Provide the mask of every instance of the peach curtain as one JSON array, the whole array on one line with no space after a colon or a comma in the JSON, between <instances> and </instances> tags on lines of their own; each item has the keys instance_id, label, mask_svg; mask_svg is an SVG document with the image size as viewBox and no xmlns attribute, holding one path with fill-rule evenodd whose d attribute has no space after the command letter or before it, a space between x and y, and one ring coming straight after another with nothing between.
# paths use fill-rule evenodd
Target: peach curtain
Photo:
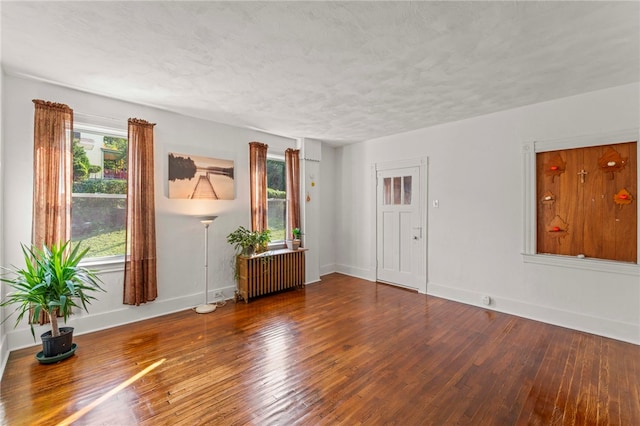
<instances>
[{"instance_id":1,"label":"peach curtain","mask_svg":"<svg viewBox=\"0 0 640 426\"><path fill-rule=\"evenodd\" d=\"M258 142L249 142L250 152L250 185L251 207L251 219L253 231L264 231L267 227L267 180L266 171L267 153L268 145Z\"/></svg>"},{"instance_id":2,"label":"peach curtain","mask_svg":"<svg viewBox=\"0 0 640 426\"><path fill-rule=\"evenodd\" d=\"M34 162L32 244L41 249L44 243L48 246L69 240L71 233L71 227L70 223L71 213L72 178L72 148L73 110L66 105L40 100L32 100L35 105L34 126Z\"/></svg>"},{"instance_id":3,"label":"peach curtain","mask_svg":"<svg viewBox=\"0 0 640 426\"><path fill-rule=\"evenodd\" d=\"M300 228L300 183L299 160L299 150L290 148L285 151L285 164L286 186L286 200L287 228L286 230L288 238L292 238L292 230L295 228Z\"/></svg>"},{"instance_id":4,"label":"peach curtain","mask_svg":"<svg viewBox=\"0 0 640 426\"><path fill-rule=\"evenodd\" d=\"M123 304L138 305L157 299L156 241L155 222L154 183L154 135L153 131L155 124L142 120L133 118L128 120L128 184L126 221L127 225L127 244L128 252L125 266Z\"/></svg>"},{"instance_id":5,"label":"peach curtain","mask_svg":"<svg viewBox=\"0 0 640 426\"><path fill-rule=\"evenodd\" d=\"M34 170L33 193L32 228L32 245L41 249L45 245L49 247L53 244L65 242L71 238L72 156L73 110L65 104L55 103L42 100L32 100L35 106L34 119ZM41 311L38 321L41 325L49 322L48 313Z\"/></svg>"}]
</instances>

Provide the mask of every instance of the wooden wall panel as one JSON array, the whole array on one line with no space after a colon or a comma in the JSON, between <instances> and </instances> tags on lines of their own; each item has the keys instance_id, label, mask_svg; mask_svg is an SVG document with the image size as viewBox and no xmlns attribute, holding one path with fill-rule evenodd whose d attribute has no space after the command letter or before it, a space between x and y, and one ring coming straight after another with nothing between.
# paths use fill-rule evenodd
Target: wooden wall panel
<instances>
[{"instance_id":1,"label":"wooden wall panel","mask_svg":"<svg viewBox=\"0 0 640 426\"><path fill-rule=\"evenodd\" d=\"M558 206L557 215L567 222L567 238L560 238L560 254L571 255L575 256L583 252L584 213L582 212L584 200L583 184L580 183L580 178L578 174L583 169L584 157L582 150L568 150L564 152L567 160L566 172L560 177L559 182L560 187L557 205Z\"/></svg>"},{"instance_id":2,"label":"wooden wall panel","mask_svg":"<svg viewBox=\"0 0 640 426\"><path fill-rule=\"evenodd\" d=\"M538 153L536 157L537 183L537 253L575 256L583 254L587 257L630 262L637 262L637 141L618 144ZM624 167L619 167L622 162L616 161L617 166L610 168L602 166L603 159L612 153L612 148L624 161ZM614 197L622 188L631 193L632 201L628 204L622 205L615 202Z\"/></svg>"},{"instance_id":3,"label":"wooden wall panel","mask_svg":"<svg viewBox=\"0 0 640 426\"><path fill-rule=\"evenodd\" d=\"M616 182L608 178L608 173L604 173L597 164L598 159L606 152L606 147L599 147L598 156L593 162L599 171L602 184L602 192L600 199L602 204L601 209L601 221L600 225L603 231L598 234L600 238L600 247L603 253L616 253L616 240L615 233L607 232L606 229L608 225L614 217L618 208L613 201L613 196L616 192ZM596 230L590 230L595 234ZM615 256L611 258L615 259Z\"/></svg>"},{"instance_id":4,"label":"wooden wall panel","mask_svg":"<svg viewBox=\"0 0 640 426\"><path fill-rule=\"evenodd\" d=\"M622 206L615 205L615 216L609 218L609 224L608 231L615 235L615 259L634 262L637 261L637 163L637 143L629 143L620 146L616 145L618 151L625 157L629 159L627 165L623 171L614 174L614 194L624 187L633 196L634 200L629 204Z\"/></svg>"},{"instance_id":5,"label":"wooden wall panel","mask_svg":"<svg viewBox=\"0 0 640 426\"><path fill-rule=\"evenodd\" d=\"M558 186L555 181L559 177L555 175L549 176L545 169L548 169L550 161L556 152L543 152L536 155L536 173L537 181L536 185L537 189L536 194L537 206L537 251L540 253L554 253L558 254L558 250L555 239L548 237L546 229L551 222L555 215ZM548 196L548 200L544 199Z\"/></svg>"}]
</instances>

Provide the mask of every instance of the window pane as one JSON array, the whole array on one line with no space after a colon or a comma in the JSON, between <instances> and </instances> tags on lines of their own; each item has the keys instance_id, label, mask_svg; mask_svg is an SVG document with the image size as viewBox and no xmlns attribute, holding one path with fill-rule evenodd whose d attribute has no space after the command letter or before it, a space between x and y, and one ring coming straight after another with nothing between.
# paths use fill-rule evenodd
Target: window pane
<instances>
[{"instance_id":1,"label":"window pane","mask_svg":"<svg viewBox=\"0 0 640 426\"><path fill-rule=\"evenodd\" d=\"M72 201L72 243L82 242L82 248L91 247L86 257L99 257L121 255L125 255L126 205L126 194L81 194L73 194Z\"/></svg>"},{"instance_id":2,"label":"window pane","mask_svg":"<svg viewBox=\"0 0 640 426\"><path fill-rule=\"evenodd\" d=\"M286 189L285 166L284 161L271 158L267 158L267 225L271 232L271 241L285 241L286 217Z\"/></svg>"},{"instance_id":3,"label":"window pane","mask_svg":"<svg viewBox=\"0 0 640 426\"><path fill-rule=\"evenodd\" d=\"M412 204L411 203L412 191L412 177L410 176L405 176L403 179L403 183L404 183L403 187L404 193L404 199L403 204L408 205Z\"/></svg>"},{"instance_id":4,"label":"window pane","mask_svg":"<svg viewBox=\"0 0 640 426\"><path fill-rule=\"evenodd\" d=\"M393 180L393 204L397 205L401 204L401 177L394 177Z\"/></svg>"},{"instance_id":5,"label":"window pane","mask_svg":"<svg viewBox=\"0 0 640 426\"><path fill-rule=\"evenodd\" d=\"M73 188L71 217L72 223L71 238L74 245L81 242L83 248L89 248L88 258L123 255L127 252L125 248L126 234L127 150L128 146L126 138L80 128L74 130L73 151Z\"/></svg>"},{"instance_id":6,"label":"window pane","mask_svg":"<svg viewBox=\"0 0 640 426\"><path fill-rule=\"evenodd\" d=\"M387 205L391 204L391 178L384 178L383 183L384 181L383 188L383 205Z\"/></svg>"}]
</instances>

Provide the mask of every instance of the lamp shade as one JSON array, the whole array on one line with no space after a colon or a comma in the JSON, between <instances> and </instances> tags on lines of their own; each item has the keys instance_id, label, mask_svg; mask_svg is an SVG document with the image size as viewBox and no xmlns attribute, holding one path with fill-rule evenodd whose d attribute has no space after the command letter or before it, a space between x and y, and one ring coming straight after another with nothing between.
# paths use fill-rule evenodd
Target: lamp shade
<instances>
[{"instance_id":1,"label":"lamp shade","mask_svg":"<svg viewBox=\"0 0 640 426\"><path fill-rule=\"evenodd\" d=\"M197 217L201 223L207 225L212 223L217 217L218 216L200 216L198 217Z\"/></svg>"}]
</instances>

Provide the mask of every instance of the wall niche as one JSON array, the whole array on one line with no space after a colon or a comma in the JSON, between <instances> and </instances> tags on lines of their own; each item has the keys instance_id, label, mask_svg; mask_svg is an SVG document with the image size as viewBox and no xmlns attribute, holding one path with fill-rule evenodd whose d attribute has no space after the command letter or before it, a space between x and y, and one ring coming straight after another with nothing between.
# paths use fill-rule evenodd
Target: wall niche
<instances>
[{"instance_id":1,"label":"wall niche","mask_svg":"<svg viewBox=\"0 0 640 426\"><path fill-rule=\"evenodd\" d=\"M637 263L637 142L625 142L616 144L540 152L536 153L536 187L537 212L536 253L574 256Z\"/></svg>"}]
</instances>

